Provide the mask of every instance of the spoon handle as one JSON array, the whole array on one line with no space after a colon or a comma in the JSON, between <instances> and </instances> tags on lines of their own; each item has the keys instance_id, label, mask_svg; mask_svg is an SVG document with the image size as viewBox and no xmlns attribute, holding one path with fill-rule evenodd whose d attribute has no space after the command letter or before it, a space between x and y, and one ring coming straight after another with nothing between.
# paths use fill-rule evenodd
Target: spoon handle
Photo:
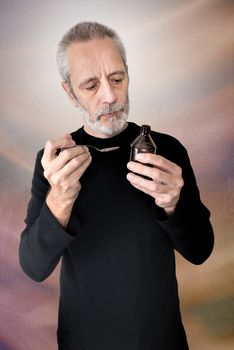
<instances>
[{"instance_id":1,"label":"spoon handle","mask_svg":"<svg viewBox=\"0 0 234 350\"><path fill-rule=\"evenodd\" d=\"M86 147L95 149L100 152L108 152L116 150L120 148L121 147L117 146L105 148L100 149L94 146L88 145L83 145L81 146L86 146Z\"/></svg>"}]
</instances>

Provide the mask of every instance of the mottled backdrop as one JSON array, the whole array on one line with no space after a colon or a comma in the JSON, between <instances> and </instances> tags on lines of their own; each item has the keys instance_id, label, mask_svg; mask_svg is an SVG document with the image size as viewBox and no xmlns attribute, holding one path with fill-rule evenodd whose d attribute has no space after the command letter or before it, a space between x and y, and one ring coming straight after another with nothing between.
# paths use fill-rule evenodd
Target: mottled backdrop
<instances>
[{"instance_id":1,"label":"mottled backdrop","mask_svg":"<svg viewBox=\"0 0 234 350\"><path fill-rule=\"evenodd\" d=\"M1 75L0 107L1 129L0 139L1 155L0 192L1 200L0 257L0 350L56 350L55 337L57 317L59 268L42 284L31 281L21 270L18 263L18 246L30 190L30 184L36 151L43 146L47 139L78 128L81 124L77 110L71 107L62 90L55 62L56 45L65 31L80 20L97 20L113 27L119 32L127 48L130 77L131 120L140 123L149 123L156 130L172 134L180 139L188 149L204 202L211 210L216 239L214 253L203 266L194 266L177 256L177 268L183 316L191 350L234 350L234 235L233 205L234 173L233 151L234 129L233 121L234 69L234 2L230 0L186 0L144 0L93 1L89 0L52 1L0 0Z\"/></svg>"}]
</instances>

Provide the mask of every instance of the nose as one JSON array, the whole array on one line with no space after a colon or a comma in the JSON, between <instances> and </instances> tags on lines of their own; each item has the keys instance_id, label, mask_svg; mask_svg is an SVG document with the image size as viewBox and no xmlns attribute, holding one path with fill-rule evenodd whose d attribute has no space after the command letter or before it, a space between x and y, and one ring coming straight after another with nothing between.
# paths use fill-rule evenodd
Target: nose
<instances>
[{"instance_id":1,"label":"nose","mask_svg":"<svg viewBox=\"0 0 234 350\"><path fill-rule=\"evenodd\" d=\"M111 104L116 102L117 98L115 90L113 86L107 81L108 82L103 83L103 84L100 92L101 96L100 95L102 103L106 103Z\"/></svg>"}]
</instances>

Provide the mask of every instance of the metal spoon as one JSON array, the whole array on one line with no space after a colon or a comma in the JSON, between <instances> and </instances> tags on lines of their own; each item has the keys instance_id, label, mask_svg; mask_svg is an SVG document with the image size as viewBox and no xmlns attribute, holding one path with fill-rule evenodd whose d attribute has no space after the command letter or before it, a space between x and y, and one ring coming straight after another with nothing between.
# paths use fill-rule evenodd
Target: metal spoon
<instances>
[{"instance_id":1,"label":"metal spoon","mask_svg":"<svg viewBox=\"0 0 234 350\"><path fill-rule=\"evenodd\" d=\"M89 148L92 148L100 152L108 152L116 150L120 148L119 146L104 148L100 149L94 146L88 145L83 145L81 146L85 146Z\"/></svg>"}]
</instances>

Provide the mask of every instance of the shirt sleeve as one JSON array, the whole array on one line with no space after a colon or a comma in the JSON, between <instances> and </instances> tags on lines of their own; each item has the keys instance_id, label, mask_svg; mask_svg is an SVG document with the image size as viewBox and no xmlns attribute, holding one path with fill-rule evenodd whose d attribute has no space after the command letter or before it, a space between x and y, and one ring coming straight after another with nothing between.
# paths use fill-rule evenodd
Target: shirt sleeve
<instances>
[{"instance_id":1,"label":"shirt sleeve","mask_svg":"<svg viewBox=\"0 0 234 350\"><path fill-rule=\"evenodd\" d=\"M58 222L50 211L45 202L46 196L50 188L48 181L43 177L43 169L41 164L42 150L37 155L32 181L31 196L27 210L27 215L25 221L26 226L21 235L19 249L19 259L21 267L28 276L34 280L40 282L49 276L55 268L64 252L71 242L77 238L79 231L79 221L73 212L72 214L66 232L64 229Z\"/></svg>"},{"instance_id":2,"label":"shirt sleeve","mask_svg":"<svg viewBox=\"0 0 234 350\"><path fill-rule=\"evenodd\" d=\"M214 236L212 227L210 221L210 213L201 200L195 177L187 152L183 146L177 141L177 145L174 149L176 155L172 161L181 166L184 183L175 211L171 216L167 217L163 210L157 210L157 220L161 227L169 237L175 249L185 258L193 264L201 264L207 259L213 250L214 242Z\"/></svg>"}]
</instances>

